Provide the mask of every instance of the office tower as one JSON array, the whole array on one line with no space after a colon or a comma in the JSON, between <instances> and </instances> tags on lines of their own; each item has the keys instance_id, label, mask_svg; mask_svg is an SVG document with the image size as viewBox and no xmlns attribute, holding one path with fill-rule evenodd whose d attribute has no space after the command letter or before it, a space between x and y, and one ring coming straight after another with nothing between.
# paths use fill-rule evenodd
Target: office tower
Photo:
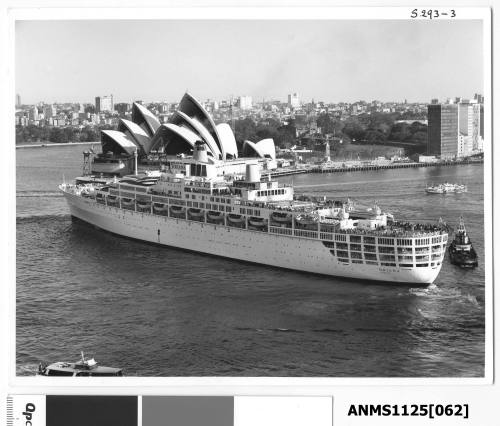
<instances>
[{"instance_id":1,"label":"office tower","mask_svg":"<svg viewBox=\"0 0 500 426\"><path fill-rule=\"evenodd\" d=\"M240 96L239 99L239 105L240 109L245 110L251 109L252 107L252 97L250 96Z\"/></svg>"},{"instance_id":2,"label":"office tower","mask_svg":"<svg viewBox=\"0 0 500 426\"><path fill-rule=\"evenodd\" d=\"M294 93L292 94L288 94L288 106L292 108L299 108L300 106L300 102L298 93Z\"/></svg>"},{"instance_id":3,"label":"office tower","mask_svg":"<svg viewBox=\"0 0 500 426\"><path fill-rule=\"evenodd\" d=\"M428 105L428 133L427 154L439 156L442 158L455 158L458 154L459 135L458 122L458 104L432 104Z\"/></svg>"},{"instance_id":4,"label":"office tower","mask_svg":"<svg viewBox=\"0 0 500 426\"><path fill-rule=\"evenodd\" d=\"M428 106L428 136L427 153L430 155L436 155L442 158L453 158L466 156L478 151L480 147L481 131L481 105L477 103L476 99L471 101L456 97L455 102L451 102L444 104L433 103Z\"/></svg>"},{"instance_id":5,"label":"office tower","mask_svg":"<svg viewBox=\"0 0 500 426\"><path fill-rule=\"evenodd\" d=\"M101 111L113 111L114 109L113 96L112 94L108 96L102 96L101 101Z\"/></svg>"}]
</instances>

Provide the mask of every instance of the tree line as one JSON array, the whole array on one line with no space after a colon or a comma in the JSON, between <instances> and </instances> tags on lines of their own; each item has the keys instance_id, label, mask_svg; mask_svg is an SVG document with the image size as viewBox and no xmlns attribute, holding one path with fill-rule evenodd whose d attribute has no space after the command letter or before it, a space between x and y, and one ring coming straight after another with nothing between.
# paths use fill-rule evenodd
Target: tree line
<instances>
[{"instance_id":1,"label":"tree line","mask_svg":"<svg viewBox=\"0 0 500 426\"><path fill-rule=\"evenodd\" d=\"M356 143L377 144L382 144L385 142L402 142L417 145L425 144L427 140L427 125L416 121L410 124L403 122L396 122L402 120L401 115L397 113L379 113L375 113L353 116L341 121L328 114L321 115L317 120L317 124L321 129L323 134L335 134L336 136L343 137L348 142L355 141Z\"/></svg>"},{"instance_id":2,"label":"tree line","mask_svg":"<svg viewBox=\"0 0 500 426\"><path fill-rule=\"evenodd\" d=\"M100 130L111 129L114 127L108 125L104 126L86 126L80 129L79 127L68 127L40 126L32 125L24 126L16 125L16 143L20 144L24 143L43 142L59 143L78 142L89 142L100 141Z\"/></svg>"},{"instance_id":3,"label":"tree line","mask_svg":"<svg viewBox=\"0 0 500 426\"><path fill-rule=\"evenodd\" d=\"M417 148L427 143L427 125L416 121L410 124L396 121L407 119L407 115L396 113L381 113L376 112L369 114L363 114L349 117L344 120L327 113L314 118L291 120L284 125L273 119L268 119L257 122L250 118L235 120L235 136L238 146L242 145L244 140L249 140L255 142L265 138L273 138L277 147L288 148L298 142L296 135L301 136L297 129L307 129L315 120L317 128L321 130L322 135L332 135L337 139L342 139L344 145L353 142L357 144L383 144L387 142L400 143L407 145L413 145Z\"/></svg>"},{"instance_id":4,"label":"tree line","mask_svg":"<svg viewBox=\"0 0 500 426\"><path fill-rule=\"evenodd\" d=\"M278 148L288 148L299 143L301 134L296 129L306 129L315 121L316 126L320 129L322 135L334 135L337 140L341 139L344 145L353 142L357 144L383 144L387 142L401 143L407 146L413 146L417 151L427 143L427 125L415 121L411 124L397 121L402 119L402 115L397 113L372 113L352 116L343 121L331 114L322 114L316 118L298 119L291 119L285 123L271 118L258 121L248 117L236 120L234 132L238 147L241 151L244 140L249 140L255 142L268 138L272 138ZM114 128L109 125L77 127L69 127L37 126L33 125L23 126L17 125L16 130L16 143L49 142L56 143L79 142L91 142L100 140L100 130Z\"/></svg>"}]
</instances>

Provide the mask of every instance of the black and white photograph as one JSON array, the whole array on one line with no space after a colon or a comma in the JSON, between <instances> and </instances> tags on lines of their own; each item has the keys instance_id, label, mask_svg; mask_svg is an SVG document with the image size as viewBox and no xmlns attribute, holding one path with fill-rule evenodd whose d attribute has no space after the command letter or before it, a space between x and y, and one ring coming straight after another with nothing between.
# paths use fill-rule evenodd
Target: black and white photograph
<instances>
[{"instance_id":1,"label":"black and white photograph","mask_svg":"<svg viewBox=\"0 0 500 426\"><path fill-rule=\"evenodd\" d=\"M154 19L17 19L15 23L15 143L16 197L15 368L17 377L102 377L381 378L486 378L488 353L486 321L491 294L491 94L485 71L491 66L489 52L485 51L485 19L453 19L455 9L442 8L450 19L406 19L316 17L275 18L165 17Z\"/></svg>"}]
</instances>

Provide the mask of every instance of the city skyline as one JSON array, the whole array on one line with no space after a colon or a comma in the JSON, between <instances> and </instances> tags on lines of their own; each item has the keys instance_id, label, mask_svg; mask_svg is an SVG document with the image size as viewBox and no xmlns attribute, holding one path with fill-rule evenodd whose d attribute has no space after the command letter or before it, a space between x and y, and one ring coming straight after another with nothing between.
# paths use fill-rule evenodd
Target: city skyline
<instances>
[{"instance_id":1,"label":"city skyline","mask_svg":"<svg viewBox=\"0 0 500 426\"><path fill-rule=\"evenodd\" d=\"M301 101L352 102L363 100L429 102L431 98L443 98L483 93L482 21L431 22L377 21L172 21L17 21L16 26L16 89L25 104L64 102L91 103L99 94L113 93L116 104L134 100L174 102L187 89L199 99L223 99L231 96L250 95L257 102L274 99L286 102L288 94L298 92ZM33 43L41 34L46 43Z\"/></svg>"}]
</instances>

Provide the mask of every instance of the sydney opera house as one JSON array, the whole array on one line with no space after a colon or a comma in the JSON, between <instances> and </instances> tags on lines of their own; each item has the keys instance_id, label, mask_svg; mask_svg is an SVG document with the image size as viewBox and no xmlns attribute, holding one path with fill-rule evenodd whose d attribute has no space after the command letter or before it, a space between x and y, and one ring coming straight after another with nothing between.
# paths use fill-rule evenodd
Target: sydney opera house
<instances>
[{"instance_id":1,"label":"sydney opera house","mask_svg":"<svg viewBox=\"0 0 500 426\"><path fill-rule=\"evenodd\" d=\"M191 94L186 93L180 102L177 110L170 118L166 124L161 124L157 118L146 108L137 102L133 104L131 120L121 119L117 130L102 130L101 135L102 154L95 158L93 171L98 173L125 174L129 172L131 163L136 152L139 158L146 158L150 153L161 151L165 156L191 155L196 143L200 142L205 143L209 161L233 161L245 158L258 158L264 161L269 169L276 158L274 141L270 139L265 139L256 143L249 141L244 141L241 153L238 152L235 136L230 126L226 123L216 124L201 104Z\"/></svg>"}]
</instances>

